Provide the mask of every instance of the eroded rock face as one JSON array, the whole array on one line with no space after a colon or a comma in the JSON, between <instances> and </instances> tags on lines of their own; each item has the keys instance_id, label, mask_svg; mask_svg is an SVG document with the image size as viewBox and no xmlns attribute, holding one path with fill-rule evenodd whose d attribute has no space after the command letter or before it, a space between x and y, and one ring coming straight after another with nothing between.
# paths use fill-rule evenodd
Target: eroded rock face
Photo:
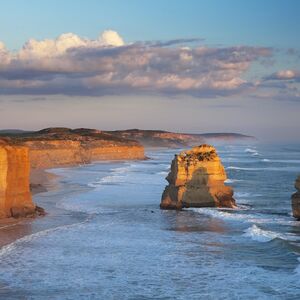
<instances>
[{"instance_id":1,"label":"eroded rock face","mask_svg":"<svg viewBox=\"0 0 300 300\"><path fill-rule=\"evenodd\" d=\"M29 185L29 177L30 167L28 149L25 147L8 145L10 144L5 141L0 140L0 218L13 217L24 217L36 214L36 207L32 201Z\"/></svg>"},{"instance_id":2,"label":"eroded rock face","mask_svg":"<svg viewBox=\"0 0 300 300\"><path fill-rule=\"evenodd\" d=\"M145 159L144 147L136 141L126 139L119 137L94 129L81 128L72 130L68 128L48 128L37 132L21 133L9 137L11 143L24 146L29 148L29 156L32 169L41 168L51 168L75 165L89 163L93 161L104 160Z\"/></svg>"},{"instance_id":3,"label":"eroded rock face","mask_svg":"<svg viewBox=\"0 0 300 300\"><path fill-rule=\"evenodd\" d=\"M163 209L180 209L186 207L226 207L231 208L236 207L235 201L233 197L233 191L231 187L224 185L224 181L227 179L224 167L223 167L214 147L205 144L200 146L192 148L191 150L182 152L173 159L170 172L166 178L169 184L164 190L160 206Z\"/></svg>"},{"instance_id":4,"label":"eroded rock face","mask_svg":"<svg viewBox=\"0 0 300 300\"><path fill-rule=\"evenodd\" d=\"M292 195L292 206L293 216L299 220L300 220L300 175L299 175L295 182L295 187L297 191L297 192Z\"/></svg>"}]
</instances>

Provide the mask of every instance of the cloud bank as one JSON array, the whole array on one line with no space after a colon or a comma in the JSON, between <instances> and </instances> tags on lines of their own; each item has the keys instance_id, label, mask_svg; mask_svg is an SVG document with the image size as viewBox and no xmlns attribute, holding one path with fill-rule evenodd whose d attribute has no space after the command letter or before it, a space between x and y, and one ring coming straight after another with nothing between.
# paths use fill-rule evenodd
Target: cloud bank
<instances>
[{"instance_id":1,"label":"cloud bank","mask_svg":"<svg viewBox=\"0 0 300 300\"><path fill-rule=\"evenodd\" d=\"M35 94L46 95L53 94L98 96L120 94L160 94L169 96L176 95L191 95L195 97L213 97L231 95L243 92L256 85L245 79L247 72L253 63L267 57L271 56L272 52L270 48L241 46L237 47L207 47L199 44L199 39L182 39L159 42L141 42L126 44L117 32L109 30L104 32L95 40L80 37L72 33L65 33L54 39L47 39L40 41L31 38L18 52L7 51L4 44L0 42L0 94ZM277 76L292 76L292 74L286 73Z\"/></svg>"}]
</instances>

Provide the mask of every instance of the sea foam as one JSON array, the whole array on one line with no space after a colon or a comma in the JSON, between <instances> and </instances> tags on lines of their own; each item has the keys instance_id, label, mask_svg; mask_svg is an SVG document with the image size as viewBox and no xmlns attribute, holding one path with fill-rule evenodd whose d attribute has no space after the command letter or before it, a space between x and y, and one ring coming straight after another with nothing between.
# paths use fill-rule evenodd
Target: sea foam
<instances>
[{"instance_id":1,"label":"sea foam","mask_svg":"<svg viewBox=\"0 0 300 300\"><path fill-rule=\"evenodd\" d=\"M247 153L257 153L257 150L255 149L250 148L246 148L244 151Z\"/></svg>"},{"instance_id":2,"label":"sea foam","mask_svg":"<svg viewBox=\"0 0 300 300\"><path fill-rule=\"evenodd\" d=\"M230 178L227 179L223 182L228 183L240 182L244 180L239 179L228 179Z\"/></svg>"},{"instance_id":3,"label":"sea foam","mask_svg":"<svg viewBox=\"0 0 300 300\"><path fill-rule=\"evenodd\" d=\"M250 237L252 240L260 242L268 242L277 238L280 239L288 241L296 241L300 238L292 234L282 234L268 230L264 230L258 227L257 225L253 224L252 226L245 230L244 234L242 234L246 237Z\"/></svg>"}]
</instances>

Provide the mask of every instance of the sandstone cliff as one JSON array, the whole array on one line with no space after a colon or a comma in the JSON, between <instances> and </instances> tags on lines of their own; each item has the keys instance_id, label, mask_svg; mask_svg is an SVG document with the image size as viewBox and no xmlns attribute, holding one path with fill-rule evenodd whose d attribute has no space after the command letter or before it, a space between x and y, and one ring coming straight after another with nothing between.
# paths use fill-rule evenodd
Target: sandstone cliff
<instances>
[{"instance_id":1,"label":"sandstone cliff","mask_svg":"<svg viewBox=\"0 0 300 300\"><path fill-rule=\"evenodd\" d=\"M29 178L30 166L28 149L25 147L10 145L8 141L0 140L0 218L13 217L21 217L30 216L36 214L36 207L32 201L29 185Z\"/></svg>"},{"instance_id":2,"label":"sandstone cliff","mask_svg":"<svg viewBox=\"0 0 300 300\"><path fill-rule=\"evenodd\" d=\"M17 134L10 137L12 142L16 144L28 147L31 166L33 168L50 168L74 165L88 163L99 160L112 160L135 159L145 159L144 148L136 141L126 139L114 136L98 130L80 128L82 129L56 128L48 128L41 131Z\"/></svg>"},{"instance_id":3,"label":"sandstone cliff","mask_svg":"<svg viewBox=\"0 0 300 300\"><path fill-rule=\"evenodd\" d=\"M20 132L8 134L2 134L2 140L0 140L0 218L11 217L19 217L32 216L36 214L45 214L42 209L34 205L31 198L30 189L30 168L35 169L51 168L88 163L99 160L145 159L144 148L136 141L120 138L98 130L81 128L73 130L66 128L49 128L35 132Z\"/></svg>"},{"instance_id":4,"label":"sandstone cliff","mask_svg":"<svg viewBox=\"0 0 300 300\"><path fill-rule=\"evenodd\" d=\"M300 220L300 175L299 175L295 182L295 187L297 191L292 196L292 206L293 216L299 220Z\"/></svg>"},{"instance_id":5,"label":"sandstone cliff","mask_svg":"<svg viewBox=\"0 0 300 300\"><path fill-rule=\"evenodd\" d=\"M233 198L233 191L231 187L223 185L226 178L226 174L224 169L214 147L204 144L187 151L183 151L173 159L170 172L166 178L169 184L164 190L160 206L163 209L180 209L186 207L227 207L232 208L236 206L235 201Z\"/></svg>"}]
</instances>

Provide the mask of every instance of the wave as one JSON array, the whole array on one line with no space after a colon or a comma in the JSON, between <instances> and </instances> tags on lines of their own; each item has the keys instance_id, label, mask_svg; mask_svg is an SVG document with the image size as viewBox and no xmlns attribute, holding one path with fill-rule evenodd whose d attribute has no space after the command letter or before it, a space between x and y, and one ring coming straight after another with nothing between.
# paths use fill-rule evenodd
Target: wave
<instances>
[{"instance_id":1,"label":"wave","mask_svg":"<svg viewBox=\"0 0 300 300\"><path fill-rule=\"evenodd\" d=\"M262 168L253 168L239 167L233 166L229 166L227 167L226 168L226 169L239 170L244 170L251 171L262 170Z\"/></svg>"},{"instance_id":2,"label":"wave","mask_svg":"<svg viewBox=\"0 0 300 300\"><path fill-rule=\"evenodd\" d=\"M228 183L240 182L244 180L239 179L228 179L230 178L227 179L223 182Z\"/></svg>"},{"instance_id":3,"label":"wave","mask_svg":"<svg viewBox=\"0 0 300 300\"><path fill-rule=\"evenodd\" d=\"M299 222L292 220L288 219L286 220L281 217L270 216L263 214L258 214L242 213L239 211L251 211L251 208L244 205L236 209L232 209L210 208L188 208L187 210L193 211L197 213L204 214L216 218L224 220L232 221L236 221L244 223L267 224L274 224L287 225L300 226Z\"/></svg>"},{"instance_id":4,"label":"wave","mask_svg":"<svg viewBox=\"0 0 300 300\"><path fill-rule=\"evenodd\" d=\"M98 187L102 185L109 184L114 184L124 182L125 173L127 173L133 165L134 164L127 166L123 167L119 167L111 170L109 175L103 177L99 180L95 182L88 183L87 185L94 188Z\"/></svg>"},{"instance_id":5,"label":"wave","mask_svg":"<svg viewBox=\"0 0 300 300\"><path fill-rule=\"evenodd\" d=\"M270 159L263 159L260 161L265 162L270 162Z\"/></svg>"},{"instance_id":6,"label":"wave","mask_svg":"<svg viewBox=\"0 0 300 300\"><path fill-rule=\"evenodd\" d=\"M261 155L257 152L256 152L252 154L250 155L252 156L259 156Z\"/></svg>"},{"instance_id":7,"label":"wave","mask_svg":"<svg viewBox=\"0 0 300 300\"><path fill-rule=\"evenodd\" d=\"M84 213L90 215L97 215L111 213L115 213L120 212L117 210L103 207L95 206L95 203L87 203L81 202L75 203L73 198L70 202L68 201L57 202L56 207L62 209L69 211L76 212Z\"/></svg>"},{"instance_id":8,"label":"wave","mask_svg":"<svg viewBox=\"0 0 300 300\"><path fill-rule=\"evenodd\" d=\"M245 232L243 235L246 237L250 237L252 240L260 242L268 242L276 238L280 237L280 235L281 234L270 231L264 230L260 228L254 224L254 225L245 230Z\"/></svg>"},{"instance_id":9,"label":"wave","mask_svg":"<svg viewBox=\"0 0 300 300\"><path fill-rule=\"evenodd\" d=\"M295 166L281 167L267 167L259 168L243 167L229 166L225 168L229 170L235 170L252 171L283 171L285 172L298 171L299 167Z\"/></svg>"},{"instance_id":10,"label":"wave","mask_svg":"<svg viewBox=\"0 0 300 300\"><path fill-rule=\"evenodd\" d=\"M264 230L258 227L257 225L253 224L253 225L245 230L243 235L246 237L250 237L252 240L260 242L268 242L275 239L280 239L288 241L296 241L300 238L296 236L291 234L280 234L280 233L267 230Z\"/></svg>"},{"instance_id":11,"label":"wave","mask_svg":"<svg viewBox=\"0 0 300 300\"><path fill-rule=\"evenodd\" d=\"M250 154L252 154L250 155L255 157L256 156L260 156L261 154L255 149L249 148L247 148L243 151Z\"/></svg>"},{"instance_id":12,"label":"wave","mask_svg":"<svg viewBox=\"0 0 300 300\"><path fill-rule=\"evenodd\" d=\"M241 192L235 192L234 195L235 197L240 198L250 198L262 196L262 195L257 193Z\"/></svg>"},{"instance_id":13,"label":"wave","mask_svg":"<svg viewBox=\"0 0 300 300\"><path fill-rule=\"evenodd\" d=\"M156 174L166 176L168 175L168 172L166 171L159 171L161 172L157 172Z\"/></svg>"},{"instance_id":14,"label":"wave","mask_svg":"<svg viewBox=\"0 0 300 300\"><path fill-rule=\"evenodd\" d=\"M72 224L64 225L51 228L28 235L16 240L13 242L0 248L0 258L8 254L13 251L21 244L25 243L30 242L40 237L42 237L54 232L71 228L84 225L85 224L90 221L93 216L94 215L89 215L84 221Z\"/></svg>"},{"instance_id":15,"label":"wave","mask_svg":"<svg viewBox=\"0 0 300 300\"><path fill-rule=\"evenodd\" d=\"M244 152L249 153L257 153L257 150L255 149L250 148L246 148L244 151Z\"/></svg>"},{"instance_id":16,"label":"wave","mask_svg":"<svg viewBox=\"0 0 300 300\"><path fill-rule=\"evenodd\" d=\"M246 214L236 213L234 212L241 210L248 210L248 208L244 209L240 208L241 209L228 209L224 210L217 208L188 208L188 210L192 210L192 211L210 216L221 219L228 220L239 220L245 222L249 221L249 218L247 218L251 215Z\"/></svg>"}]
</instances>

